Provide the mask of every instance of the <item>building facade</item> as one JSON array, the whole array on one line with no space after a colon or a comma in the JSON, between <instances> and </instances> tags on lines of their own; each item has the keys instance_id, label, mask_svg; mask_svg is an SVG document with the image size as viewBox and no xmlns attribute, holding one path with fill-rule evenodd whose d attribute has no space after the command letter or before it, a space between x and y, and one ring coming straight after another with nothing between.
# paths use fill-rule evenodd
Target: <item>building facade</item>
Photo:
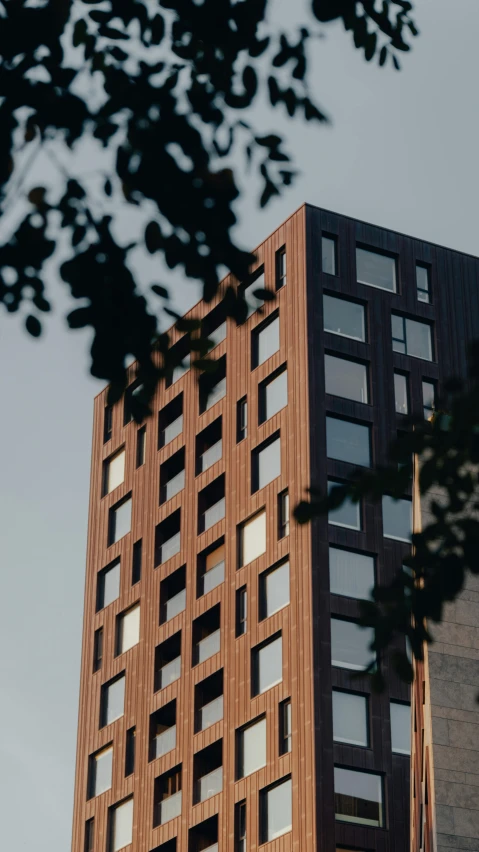
<instances>
[{"instance_id":1,"label":"building facade","mask_svg":"<svg viewBox=\"0 0 479 852\"><path fill-rule=\"evenodd\" d=\"M153 416L139 426L131 420L128 401L135 388L133 366L126 398L111 409L106 406L106 391L95 399L87 569L72 852L253 852L263 847L266 852L405 852L409 847L409 689L394 676L387 658L377 661L387 677L387 693L372 695L368 678L358 673L371 660L368 631L358 628L359 602L376 582L387 582L401 566L409 547L413 497L346 507L303 527L294 522L292 511L311 484L324 489L344 480L355 467L381 463L407 412L430 411L438 383L447 375L466 372L466 341L479 336L479 264L474 258L305 205L256 249L257 263L245 285L252 311L240 328L222 316L220 302L200 303L187 315L200 317L217 344L212 352L219 370L198 380L179 334L174 343L185 358L184 367L157 388ZM276 299L261 306L253 291L263 285L276 292Z\"/></svg>"}]
</instances>

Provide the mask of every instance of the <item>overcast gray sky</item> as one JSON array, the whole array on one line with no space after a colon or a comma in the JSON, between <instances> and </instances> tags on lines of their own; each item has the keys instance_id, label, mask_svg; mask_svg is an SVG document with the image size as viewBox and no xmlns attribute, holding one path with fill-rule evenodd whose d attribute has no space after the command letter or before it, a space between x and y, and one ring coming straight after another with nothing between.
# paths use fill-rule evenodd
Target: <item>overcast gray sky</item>
<instances>
[{"instance_id":1,"label":"overcast gray sky","mask_svg":"<svg viewBox=\"0 0 479 852\"><path fill-rule=\"evenodd\" d=\"M66 852L70 846L82 617L93 397L101 388L87 373L88 334L67 332L60 312L47 323L47 331L39 342L26 338L16 318L3 315L0 333L1 373L0 514L1 524L0 547L2 590L0 629L0 823L3 848L17 852ZM252 249L304 201L478 255L479 54L476 43L479 26L478 0L417 0L417 19L422 33L399 75L365 63L351 45L350 37L335 27L326 29L326 38L317 45L314 73L315 90L334 121L330 129L282 123L303 173L293 189L261 213L252 194L238 204L239 223L236 236ZM198 296L194 285L178 280L175 304L186 311ZM277 0L277 14L288 21L301 4ZM274 114L261 118L268 130L279 126Z\"/></svg>"}]
</instances>

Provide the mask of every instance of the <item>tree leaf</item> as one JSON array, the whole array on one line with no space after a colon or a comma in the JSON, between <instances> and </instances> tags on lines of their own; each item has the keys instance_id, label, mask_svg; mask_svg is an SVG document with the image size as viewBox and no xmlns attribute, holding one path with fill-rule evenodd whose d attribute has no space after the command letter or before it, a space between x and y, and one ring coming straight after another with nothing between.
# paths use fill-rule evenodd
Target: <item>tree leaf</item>
<instances>
[{"instance_id":1,"label":"tree leaf","mask_svg":"<svg viewBox=\"0 0 479 852\"><path fill-rule=\"evenodd\" d=\"M25 326L28 333L33 337L37 338L41 335L42 329L41 324L37 317L33 315L28 315L25 320Z\"/></svg>"}]
</instances>

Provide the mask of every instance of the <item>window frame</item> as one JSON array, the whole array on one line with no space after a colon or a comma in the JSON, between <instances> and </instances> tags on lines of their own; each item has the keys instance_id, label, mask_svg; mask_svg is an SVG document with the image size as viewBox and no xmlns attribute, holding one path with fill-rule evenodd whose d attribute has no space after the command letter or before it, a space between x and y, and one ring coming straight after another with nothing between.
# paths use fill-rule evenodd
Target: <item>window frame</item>
<instances>
[{"instance_id":1,"label":"window frame","mask_svg":"<svg viewBox=\"0 0 479 852\"><path fill-rule=\"evenodd\" d=\"M281 478L282 472L282 447L280 430L279 430L264 441L252 449L251 454L251 493L253 494L258 492L269 486L274 481ZM260 460L261 454L268 451L274 445L278 445L279 471L271 478L261 485L260 478L261 465ZM277 460L275 455L275 461Z\"/></svg>"},{"instance_id":2,"label":"window frame","mask_svg":"<svg viewBox=\"0 0 479 852\"><path fill-rule=\"evenodd\" d=\"M267 718L265 712L237 729L236 734L236 780L240 780L244 778L248 777L264 768L267 764L267 747L268 739ZM264 763L259 763L252 768L247 772L245 770L245 734L260 724L264 730Z\"/></svg>"},{"instance_id":3,"label":"window frame","mask_svg":"<svg viewBox=\"0 0 479 852\"><path fill-rule=\"evenodd\" d=\"M328 524L357 532L363 531L363 504L360 499L355 505L347 498L339 509L333 509L328 511ZM342 509L345 503L353 507L357 505L357 510L358 526L353 526L335 521L331 519L331 514L336 513ZM335 479L330 479L328 476L327 485L328 496L332 487L337 486L343 486L344 483Z\"/></svg>"},{"instance_id":4,"label":"window frame","mask_svg":"<svg viewBox=\"0 0 479 852\"><path fill-rule=\"evenodd\" d=\"M292 779L290 774L259 790L259 841L260 845L270 842L279 838L292 831L294 809L293 804L293 798ZM273 790L287 783L290 785L291 797L291 825L289 825L283 830L271 837L268 836L268 796Z\"/></svg>"},{"instance_id":5,"label":"window frame","mask_svg":"<svg viewBox=\"0 0 479 852\"><path fill-rule=\"evenodd\" d=\"M324 352L324 369L325 393L340 399L345 399L363 405L370 405L370 374L369 363L352 357L347 356L337 352L332 352L328 350ZM328 359L333 359L337 362L342 362L346 365L353 364L358 367L362 367L364 371L362 388L365 392L365 399L359 399L332 391L327 389L328 377L327 367Z\"/></svg>"},{"instance_id":6,"label":"window frame","mask_svg":"<svg viewBox=\"0 0 479 852\"><path fill-rule=\"evenodd\" d=\"M288 374L287 363L285 363L259 383L258 388L258 425L261 425L277 415L288 406ZM286 399L283 405L268 416L267 396L269 387L275 382L283 376L286 376Z\"/></svg>"},{"instance_id":7,"label":"window frame","mask_svg":"<svg viewBox=\"0 0 479 852\"><path fill-rule=\"evenodd\" d=\"M237 529L238 537L238 567L241 568L252 563L266 553L267 545L267 515L266 506L263 506L239 524ZM244 561L245 553L245 532L252 522L259 519L262 516L264 520L264 549L256 554L254 557L246 562Z\"/></svg>"},{"instance_id":8,"label":"window frame","mask_svg":"<svg viewBox=\"0 0 479 852\"><path fill-rule=\"evenodd\" d=\"M364 557L372 561L372 575L373 583L371 588L374 588L376 584L377 572L377 556L363 551L343 546L330 541L328 545L329 577L330 581L330 593L342 597L349 598L355 600L370 600L370 597L359 597L351 593L347 594L336 590L337 586L333 591L332 576L332 570L331 551L338 551L345 553L354 558L355 556Z\"/></svg>"},{"instance_id":9,"label":"window frame","mask_svg":"<svg viewBox=\"0 0 479 852\"><path fill-rule=\"evenodd\" d=\"M290 558L286 556L259 574L258 580L259 592L258 598L259 606L259 620L262 621L267 619L289 606L291 602L291 581ZM288 566L288 600L268 613L267 598L267 582L269 577L285 566Z\"/></svg>"},{"instance_id":10,"label":"window frame","mask_svg":"<svg viewBox=\"0 0 479 852\"><path fill-rule=\"evenodd\" d=\"M435 355L435 350L433 336L433 323L426 320L413 319L393 311L391 314L391 330L392 346L393 352L409 357L416 358L421 361L425 361L428 363L434 363ZM408 351L408 344L407 323L414 323L419 325L426 326L429 330L429 349L431 357L427 358L413 354ZM392 322L393 317L402 321L403 339L394 336L394 332ZM404 345L404 352L394 348L394 342Z\"/></svg>"},{"instance_id":11,"label":"window frame","mask_svg":"<svg viewBox=\"0 0 479 852\"><path fill-rule=\"evenodd\" d=\"M432 304L431 291L431 264L420 261L416 261L415 265L416 291L416 300L422 304ZM424 270L426 274L427 285L427 289L419 286L418 277L418 269ZM427 299L421 299L419 295L420 293L424 293L427 295Z\"/></svg>"},{"instance_id":12,"label":"window frame","mask_svg":"<svg viewBox=\"0 0 479 852\"><path fill-rule=\"evenodd\" d=\"M380 790L380 798L377 804L379 805L379 814L380 818L377 824L372 821L365 821L360 819L348 818L346 814L338 815L336 811L336 801L334 809L336 822L351 825L362 826L366 829L379 828L386 829L385 796L384 773L371 770L335 764L334 769L335 774L334 781L334 796L336 797L337 793L336 788L336 770L341 770L351 772L358 776L363 775L373 776L379 780ZM360 798L355 796L354 798Z\"/></svg>"},{"instance_id":13,"label":"window frame","mask_svg":"<svg viewBox=\"0 0 479 852\"><path fill-rule=\"evenodd\" d=\"M395 404L395 413L400 415L405 416L409 415L410 409L410 387L409 374L399 370L394 369L393 374L394 398ZM397 406L398 401L396 383L397 378L404 379L405 391L406 410L404 411L399 410Z\"/></svg>"},{"instance_id":14,"label":"window frame","mask_svg":"<svg viewBox=\"0 0 479 852\"><path fill-rule=\"evenodd\" d=\"M364 286L369 286L376 289L396 295L400 294L399 285L399 258L398 254L373 247L357 242L355 248L355 260L356 282ZM363 280L359 277L358 266L358 250L377 256L389 259L393 261L393 280L394 288L392 289L379 286Z\"/></svg>"},{"instance_id":15,"label":"window frame","mask_svg":"<svg viewBox=\"0 0 479 852\"><path fill-rule=\"evenodd\" d=\"M321 270L322 274L326 274L337 278L339 274L339 267L338 236L322 230L321 235ZM324 268L324 257L323 244L326 239L333 244L333 273Z\"/></svg>"},{"instance_id":16,"label":"window frame","mask_svg":"<svg viewBox=\"0 0 479 852\"><path fill-rule=\"evenodd\" d=\"M358 420L339 416L331 412L326 412L326 452L327 458L333 461L342 463L361 468L370 469L373 467L374 463L372 433L372 423L368 422L365 423ZM359 462L333 456L329 454L328 441L328 425L331 421L346 423L352 426L367 430L368 440L368 446L369 464L364 464Z\"/></svg>"},{"instance_id":17,"label":"window frame","mask_svg":"<svg viewBox=\"0 0 479 852\"><path fill-rule=\"evenodd\" d=\"M281 630L273 634L257 645L251 648L251 670L252 674L251 681L251 687L252 697L256 697L264 694L276 686L283 682L283 665L284 661L283 648L283 636ZM269 683L265 688L260 690L260 654L264 649L278 641L280 639L281 655L281 677Z\"/></svg>"},{"instance_id":18,"label":"window frame","mask_svg":"<svg viewBox=\"0 0 479 852\"><path fill-rule=\"evenodd\" d=\"M277 353L281 351L281 333L279 309L277 309L251 330L251 369L254 370L266 363ZM278 334L278 347L261 360L259 351L260 337L267 329L277 322Z\"/></svg>"},{"instance_id":19,"label":"window frame","mask_svg":"<svg viewBox=\"0 0 479 852\"><path fill-rule=\"evenodd\" d=\"M332 707L333 729L333 742L343 745L352 746L355 748L371 749L371 724L370 701L369 695L340 687L333 686L332 691ZM355 740L334 736L334 695L351 696L355 698L359 698L364 701L365 713L365 731L366 733L365 742L359 742Z\"/></svg>"},{"instance_id":20,"label":"window frame","mask_svg":"<svg viewBox=\"0 0 479 852\"><path fill-rule=\"evenodd\" d=\"M275 286L276 292L287 285L287 270L286 266L287 260L286 244L283 244L275 253Z\"/></svg>"},{"instance_id":21,"label":"window frame","mask_svg":"<svg viewBox=\"0 0 479 852\"><path fill-rule=\"evenodd\" d=\"M340 293L328 291L323 291L323 301L322 305L323 311L323 331L345 339L354 340L361 343L368 343L367 304L349 297L347 298ZM359 337L332 330L332 329L325 327L325 298L332 299L336 301L344 303L348 305L354 305L361 308L362 312L362 324L363 336Z\"/></svg>"}]
</instances>

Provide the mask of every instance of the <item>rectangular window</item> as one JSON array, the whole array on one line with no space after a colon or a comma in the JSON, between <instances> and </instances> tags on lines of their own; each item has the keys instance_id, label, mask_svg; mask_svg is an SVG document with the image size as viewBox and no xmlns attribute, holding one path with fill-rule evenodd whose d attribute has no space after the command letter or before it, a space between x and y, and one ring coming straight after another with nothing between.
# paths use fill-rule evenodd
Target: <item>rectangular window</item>
<instances>
[{"instance_id":1,"label":"rectangular window","mask_svg":"<svg viewBox=\"0 0 479 852\"><path fill-rule=\"evenodd\" d=\"M332 693L333 707L333 741L365 747L369 746L368 700L366 696L340 691L334 689Z\"/></svg>"},{"instance_id":2,"label":"rectangular window","mask_svg":"<svg viewBox=\"0 0 479 852\"><path fill-rule=\"evenodd\" d=\"M281 475L281 445L279 433L277 434L252 451L252 493L263 488Z\"/></svg>"},{"instance_id":3,"label":"rectangular window","mask_svg":"<svg viewBox=\"0 0 479 852\"><path fill-rule=\"evenodd\" d=\"M289 535L290 516L289 509L289 494L287 489L278 495L278 538L281 539Z\"/></svg>"},{"instance_id":4,"label":"rectangular window","mask_svg":"<svg viewBox=\"0 0 479 852\"><path fill-rule=\"evenodd\" d=\"M217 542L212 548L205 551L198 556L198 597L200 597L224 582L225 572L225 550L224 543L218 544Z\"/></svg>"},{"instance_id":5,"label":"rectangular window","mask_svg":"<svg viewBox=\"0 0 479 852\"><path fill-rule=\"evenodd\" d=\"M360 503L354 503L347 497L338 509L330 509L328 513L328 523L332 525L339 526L359 531L361 528L361 516ZM340 484L328 479L328 494L336 486L337 488Z\"/></svg>"},{"instance_id":6,"label":"rectangular window","mask_svg":"<svg viewBox=\"0 0 479 852\"><path fill-rule=\"evenodd\" d=\"M165 562L180 552L181 548L181 509L178 509L157 525L155 533L155 567Z\"/></svg>"},{"instance_id":7,"label":"rectangular window","mask_svg":"<svg viewBox=\"0 0 479 852\"><path fill-rule=\"evenodd\" d=\"M162 707L150 716L150 724L149 737L150 743L149 760L151 761L163 756L176 748L176 699Z\"/></svg>"},{"instance_id":8,"label":"rectangular window","mask_svg":"<svg viewBox=\"0 0 479 852\"><path fill-rule=\"evenodd\" d=\"M252 649L253 694L254 695L261 694L282 681L282 636L280 634L271 638L260 646Z\"/></svg>"},{"instance_id":9,"label":"rectangular window","mask_svg":"<svg viewBox=\"0 0 479 852\"><path fill-rule=\"evenodd\" d=\"M204 472L222 458L222 417L219 417L205 428L205 429L196 436L196 471L197 475Z\"/></svg>"},{"instance_id":10,"label":"rectangular window","mask_svg":"<svg viewBox=\"0 0 479 852\"><path fill-rule=\"evenodd\" d=\"M145 463L146 453L146 426L142 426L137 432L136 460L136 468L141 467Z\"/></svg>"},{"instance_id":11,"label":"rectangular window","mask_svg":"<svg viewBox=\"0 0 479 852\"><path fill-rule=\"evenodd\" d=\"M395 371L394 376L395 409L396 413L407 415L409 410L408 399L408 379L406 375Z\"/></svg>"},{"instance_id":12,"label":"rectangular window","mask_svg":"<svg viewBox=\"0 0 479 852\"><path fill-rule=\"evenodd\" d=\"M292 751L292 717L291 700L287 699L281 703L279 707L280 735L279 754L283 755Z\"/></svg>"},{"instance_id":13,"label":"rectangular window","mask_svg":"<svg viewBox=\"0 0 479 852\"><path fill-rule=\"evenodd\" d=\"M162 825L174 818L180 816L182 809L182 771L181 766L177 766L155 779L154 786L155 811L154 826Z\"/></svg>"},{"instance_id":14,"label":"rectangular window","mask_svg":"<svg viewBox=\"0 0 479 852\"><path fill-rule=\"evenodd\" d=\"M266 765L266 743L267 739L266 724L266 717L258 720L237 732L237 778L240 779L249 775Z\"/></svg>"},{"instance_id":15,"label":"rectangular window","mask_svg":"<svg viewBox=\"0 0 479 852\"><path fill-rule=\"evenodd\" d=\"M189 831L188 852L219 852L218 835L218 815L214 815L190 828ZM163 850L163 846L152 852L168 852L168 850Z\"/></svg>"},{"instance_id":16,"label":"rectangular window","mask_svg":"<svg viewBox=\"0 0 479 852\"><path fill-rule=\"evenodd\" d=\"M365 312L363 306L354 302L324 294L323 299L324 323L324 330L337 335L364 342L366 338L365 329Z\"/></svg>"},{"instance_id":17,"label":"rectangular window","mask_svg":"<svg viewBox=\"0 0 479 852\"><path fill-rule=\"evenodd\" d=\"M104 422L103 439L104 443L108 442L112 438L113 416L113 406L109 405L106 405L104 411Z\"/></svg>"},{"instance_id":18,"label":"rectangular window","mask_svg":"<svg viewBox=\"0 0 479 852\"><path fill-rule=\"evenodd\" d=\"M247 587L245 586L236 591L236 637L243 635L247 632Z\"/></svg>"},{"instance_id":19,"label":"rectangular window","mask_svg":"<svg viewBox=\"0 0 479 852\"><path fill-rule=\"evenodd\" d=\"M219 721L223 718L223 670L221 669L196 685L195 690L195 732L204 730Z\"/></svg>"},{"instance_id":20,"label":"rectangular window","mask_svg":"<svg viewBox=\"0 0 479 852\"><path fill-rule=\"evenodd\" d=\"M431 325L427 323L409 319L392 313L392 347L394 351L414 357L429 361L433 360L431 329Z\"/></svg>"},{"instance_id":21,"label":"rectangular window","mask_svg":"<svg viewBox=\"0 0 479 852\"><path fill-rule=\"evenodd\" d=\"M380 289L389 291L394 293L397 291L396 274L396 259L390 256L385 255L372 250L356 247L356 254L357 278L358 283L365 284Z\"/></svg>"},{"instance_id":22,"label":"rectangular window","mask_svg":"<svg viewBox=\"0 0 479 852\"><path fill-rule=\"evenodd\" d=\"M331 622L331 643L332 665L341 668L360 671L366 668L374 658L374 653L369 649L374 638L374 632L372 628L364 628L354 622L332 617Z\"/></svg>"},{"instance_id":23,"label":"rectangular window","mask_svg":"<svg viewBox=\"0 0 479 852\"><path fill-rule=\"evenodd\" d=\"M115 852L132 843L133 835L133 797L115 806L111 809L111 852Z\"/></svg>"},{"instance_id":24,"label":"rectangular window","mask_svg":"<svg viewBox=\"0 0 479 852\"><path fill-rule=\"evenodd\" d=\"M138 397L143 395L144 391L144 385L137 380L136 380L127 387L124 396L123 426L125 426L132 421L135 414L138 420L142 405L139 406L139 402Z\"/></svg>"},{"instance_id":25,"label":"rectangular window","mask_svg":"<svg viewBox=\"0 0 479 852\"><path fill-rule=\"evenodd\" d=\"M159 435L159 449L165 446L169 443L176 437L182 433L183 429L183 393L180 393L167 405L160 411L158 419Z\"/></svg>"},{"instance_id":26,"label":"rectangular window","mask_svg":"<svg viewBox=\"0 0 479 852\"><path fill-rule=\"evenodd\" d=\"M123 715L124 711L125 679L125 675L121 674L120 676L103 685L101 690L100 711L100 728L107 726Z\"/></svg>"},{"instance_id":27,"label":"rectangular window","mask_svg":"<svg viewBox=\"0 0 479 852\"><path fill-rule=\"evenodd\" d=\"M216 365L214 372L201 374L199 381L199 408L200 414L210 409L226 395L226 355L214 362Z\"/></svg>"},{"instance_id":28,"label":"rectangular window","mask_svg":"<svg viewBox=\"0 0 479 852\"><path fill-rule=\"evenodd\" d=\"M245 396L237 402L237 442L242 441L247 435L247 397Z\"/></svg>"},{"instance_id":29,"label":"rectangular window","mask_svg":"<svg viewBox=\"0 0 479 852\"><path fill-rule=\"evenodd\" d=\"M137 540L133 545L132 564L132 586L139 582L141 578L142 558L142 539Z\"/></svg>"},{"instance_id":30,"label":"rectangular window","mask_svg":"<svg viewBox=\"0 0 479 852\"><path fill-rule=\"evenodd\" d=\"M371 467L370 427L362 424L327 416L326 421L327 457L358 466Z\"/></svg>"},{"instance_id":31,"label":"rectangular window","mask_svg":"<svg viewBox=\"0 0 479 852\"><path fill-rule=\"evenodd\" d=\"M383 535L385 537L409 543L411 541L412 527L412 502L408 499L395 499L385 494L382 498L383 528Z\"/></svg>"},{"instance_id":32,"label":"rectangular window","mask_svg":"<svg viewBox=\"0 0 479 852\"><path fill-rule=\"evenodd\" d=\"M135 727L129 728L126 733L125 758L125 778L131 775L134 773L135 759L136 731Z\"/></svg>"},{"instance_id":33,"label":"rectangular window","mask_svg":"<svg viewBox=\"0 0 479 852\"><path fill-rule=\"evenodd\" d=\"M94 818L90 818L90 819L86 821L85 825L84 848L84 852L94 852Z\"/></svg>"},{"instance_id":34,"label":"rectangular window","mask_svg":"<svg viewBox=\"0 0 479 852\"><path fill-rule=\"evenodd\" d=\"M332 236L323 235L322 238L322 272L332 275L337 275L337 239Z\"/></svg>"},{"instance_id":35,"label":"rectangular window","mask_svg":"<svg viewBox=\"0 0 479 852\"><path fill-rule=\"evenodd\" d=\"M291 778L287 778L273 786L260 791L260 843L266 843L292 831L292 787Z\"/></svg>"},{"instance_id":36,"label":"rectangular window","mask_svg":"<svg viewBox=\"0 0 479 852\"><path fill-rule=\"evenodd\" d=\"M239 527L240 563L240 567L248 564L261 555L266 552L266 511L262 510Z\"/></svg>"},{"instance_id":37,"label":"rectangular window","mask_svg":"<svg viewBox=\"0 0 479 852\"><path fill-rule=\"evenodd\" d=\"M166 387L169 387L174 384L189 371L191 364L191 353L187 351L188 343L185 337L172 347L171 356L177 362L174 367L170 368L169 374L166 380Z\"/></svg>"},{"instance_id":38,"label":"rectangular window","mask_svg":"<svg viewBox=\"0 0 479 852\"><path fill-rule=\"evenodd\" d=\"M221 651L220 604L217 605L208 610L193 621L193 635L192 639L193 645L193 666L198 665Z\"/></svg>"},{"instance_id":39,"label":"rectangular window","mask_svg":"<svg viewBox=\"0 0 479 852\"><path fill-rule=\"evenodd\" d=\"M101 627L95 631L94 636L93 663L93 672L96 672L101 669L103 656L103 627Z\"/></svg>"},{"instance_id":40,"label":"rectangular window","mask_svg":"<svg viewBox=\"0 0 479 852\"><path fill-rule=\"evenodd\" d=\"M195 753L193 760L194 804L204 801L221 792L223 787L222 746L222 740L219 740L200 751Z\"/></svg>"},{"instance_id":41,"label":"rectangular window","mask_svg":"<svg viewBox=\"0 0 479 852\"><path fill-rule=\"evenodd\" d=\"M340 821L375 827L380 827L384 826L382 779L380 775L336 767L334 771L335 810L336 819Z\"/></svg>"},{"instance_id":42,"label":"rectangular window","mask_svg":"<svg viewBox=\"0 0 479 852\"><path fill-rule=\"evenodd\" d=\"M235 852L247 852L247 832L246 809L246 800L235 804Z\"/></svg>"},{"instance_id":43,"label":"rectangular window","mask_svg":"<svg viewBox=\"0 0 479 852\"><path fill-rule=\"evenodd\" d=\"M210 351L222 342L226 338L227 332L227 319L224 304L220 303L217 307L212 310L202 321L201 332L201 339L207 339L213 344Z\"/></svg>"},{"instance_id":44,"label":"rectangular window","mask_svg":"<svg viewBox=\"0 0 479 852\"><path fill-rule=\"evenodd\" d=\"M265 422L285 407L288 403L288 389L287 372L286 368L282 368L280 372L269 378L259 385L258 410L258 420L259 424Z\"/></svg>"},{"instance_id":45,"label":"rectangular window","mask_svg":"<svg viewBox=\"0 0 479 852\"><path fill-rule=\"evenodd\" d=\"M130 495L123 500L112 507L109 511L108 546L110 546L118 541L131 531L131 527L132 500Z\"/></svg>"},{"instance_id":46,"label":"rectangular window","mask_svg":"<svg viewBox=\"0 0 479 852\"><path fill-rule=\"evenodd\" d=\"M110 493L118 487L124 482L125 466L125 449L123 448L104 462L103 477L103 495Z\"/></svg>"},{"instance_id":47,"label":"rectangular window","mask_svg":"<svg viewBox=\"0 0 479 852\"><path fill-rule=\"evenodd\" d=\"M181 631L178 631L155 648L155 657L154 686L155 692L164 688L178 679L181 674Z\"/></svg>"},{"instance_id":48,"label":"rectangular window","mask_svg":"<svg viewBox=\"0 0 479 852\"><path fill-rule=\"evenodd\" d=\"M391 731L392 751L396 753L407 755L411 755L411 709L410 705L391 701L390 705L391 723Z\"/></svg>"},{"instance_id":49,"label":"rectangular window","mask_svg":"<svg viewBox=\"0 0 479 852\"><path fill-rule=\"evenodd\" d=\"M185 449L183 447L160 465L160 504L168 501L181 491L185 485Z\"/></svg>"},{"instance_id":50,"label":"rectangular window","mask_svg":"<svg viewBox=\"0 0 479 852\"><path fill-rule=\"evenodd\" d=\"M280 327L278 313L253 330L252 335L252 366L255 368L262 364L278 351L280 347Z\"/></svg>"},{"instance_id":51,"label":"rectangular window","mask_svg":"<svg viewBox=\"0 0 479 852\"><path fill-rule=\"evenodd\" d=\"M198 532L200 533L209 529L225 517L225 476L223 474L212 482L198 494Z\"/></svg>"},{"instance_id":52,"label":"rectangular window","mask_svg":"<svg viewBox=\"0 0 479 852\"><path fill-rule=\"evenodd\" d=\"M375 572L374 557L330 546L329 551L330 585L330 593L365 600L370 598L375 582Z\"/></svg>"},{"instance_id":53,"label":"rectangular window","mask_svg":"<svg viewBox=\"0 0 479 852\"><path fill-rule=\"evenodd\" d=\"M417 300L425 303L430 303L430 276L429 267L420 264L416 264L416 274Z\"/></svg>"},{"instance_id":54,"label":"rectangular window","mask_svg":"<svg viewBox=\"0 0 479 852\"><path fill-rule=\"evenodd\" d=\"M286 261L286 249L284 245L283 247L276 252L276 290L278 290L285 286L287 282Z\"/></svg>"},{"instance_id":55,"label":"rectangular window","mask_svg":"<svg viewBox=\"0 0 479 852\"><path fill-rule=\"evenodd\" d=\"M266 618L288 605L290 602L290 570L289 561L286 561L279 565L262 573L259 578L260 598L260 618Z\"/></svg>"},{"instance_id":56,"label":"rectangular window","mask_svg":"<svg viewBox=\"0 0 479 852\"><path fill-rule=\"evenodd\" d=\"M243 294L247 304L247 319L260 307L265 303L262 297L255 295L255 291L260 290L265 288L265 283L264 266L261 266L252 273L247 284L243 288Z\"/></svg>"},{"instance_id":57,"label":"rectangular window","mask_svg":"<svg viewBox=\"0 0 479 852\"><path fill-rule=\"evenodd\" d=\"M88 798L92 798L97 796L110 789L112 785L113 747L111 745L90 756L89 761Z\"/></svg>"},{"instance_id":58,"label":"rectangular window","mask_svg":"<svg viewBox=\"0 0 479 852\"><path fill-rule=\"evenodd\" d=\"M117 621L117 655L124 653L139 643L140 633L140 605L139 603L119 615Z\"/></svg>"},{"instance_id":59,"label":"rectangular window","mask_svg":"<svg viewBox=\"0 0 479 852\"><path fill-rule=\"evenodd\" d=\"M183 566L178 569L169 575L160 582L160 625L167 622L178 615L185 610L186 604L186 567Z\"/></svg>"},{"instance_id":60,"label":"rectangular window","mask_svg":"<svg viewBox=\"0 0 479 852\"><path fill-rule=\"evenodd\" d=\"M98 573L97 588L97 601L96 610L99 611L108 605L119 597L120 589L120 559L119 558Z\"/></svg>"},{"instance_id":61,"label":"rectangular window","mask_svg":"<svg viewBox=\"0 0 479 852\"><path fill-rule=\"evenodd\" d=\"M428 420L431 418L435 410L435 383L424 379L422 382L422 392L423 404L424 418Z\"/></svg>"},{"instance_id":62,"label":"rectangular window","mask_svg":"<svg viewBox=\"0 0 479 852\"><path fill-rule=\"evenodd\" d=\"M366 365L343 358L326 354L324 355L325 376L325 385L326 393L364 403L368 403L368 370Z\"/></svg>"}]
</instances>

